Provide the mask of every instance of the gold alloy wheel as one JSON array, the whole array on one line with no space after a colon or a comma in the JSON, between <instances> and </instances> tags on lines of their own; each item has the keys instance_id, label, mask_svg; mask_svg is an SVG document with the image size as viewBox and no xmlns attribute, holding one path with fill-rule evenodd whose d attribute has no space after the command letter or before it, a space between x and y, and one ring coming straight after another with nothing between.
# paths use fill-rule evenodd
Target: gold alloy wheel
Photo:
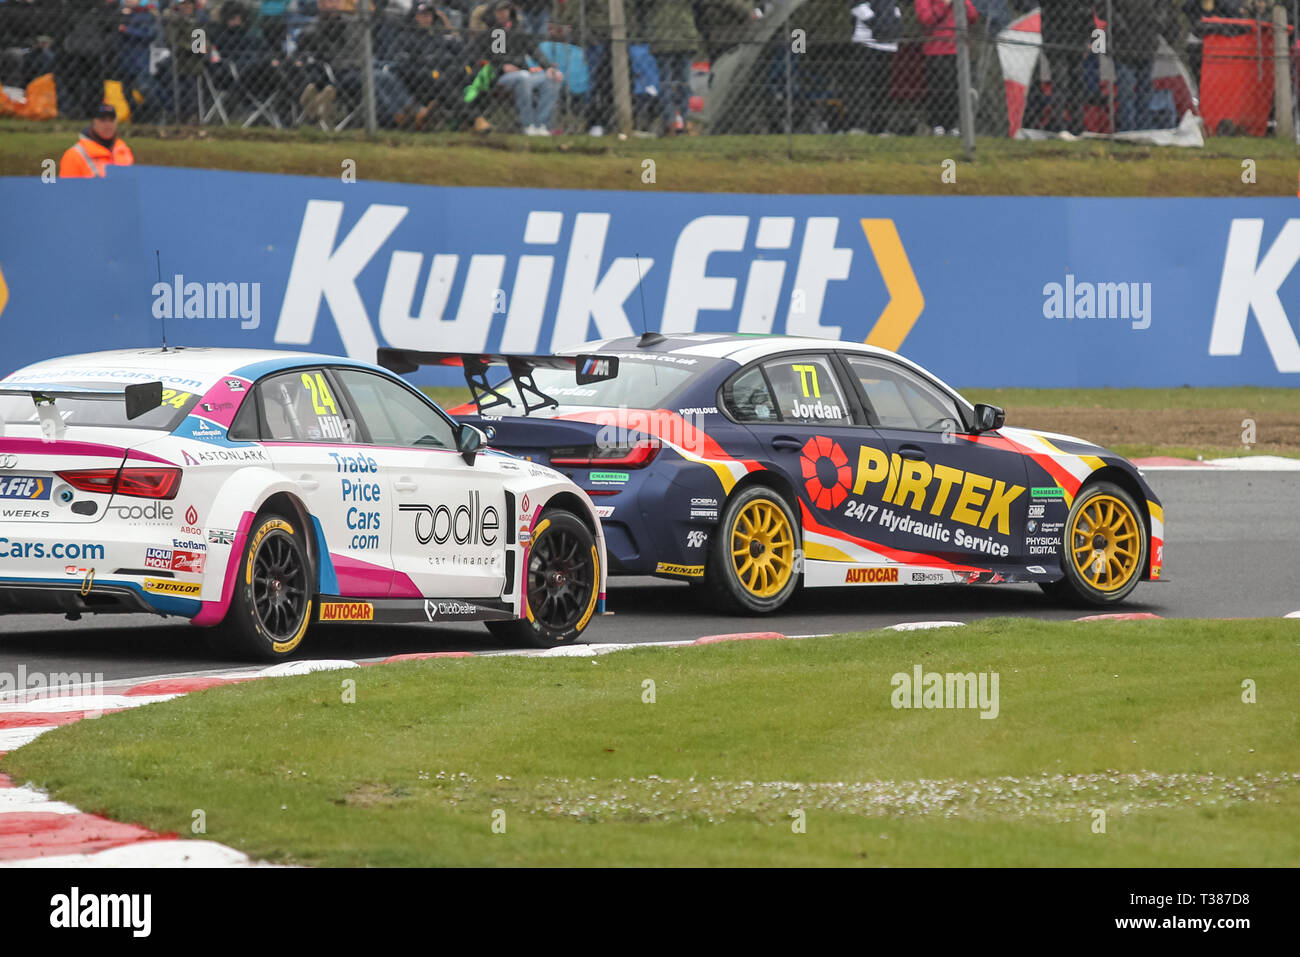
<instances>
[{"instance_id":1,"label":"gold alloy wheel","mask_svg":"<svg viewBox=\"0 0 1300 957\"><path fill-rule=\"evenodd\" d=\"M757 498L742 507L734 519L731 531L731 551L733 567L740 583L750 594L760 598L769 598L781 592L793 573L794 539L790 523L782 509L770 501Z\"/></svg>"},{"instance_id":2,"label":"gold alloy wheel","mask_svg":"<svg viewBox=\"0 0 1300 957\"><path fill-rule=\"evenodd\" d=\"M1101 494L1088 500L1073 518L1069 534L1070 556L1079 575L1084 582L1098 591L1113 592L1125 586L1137 572L1141 549L1140 531L1137 517L1126 503L1113 495Z\"/></svg>"}]
</instances>

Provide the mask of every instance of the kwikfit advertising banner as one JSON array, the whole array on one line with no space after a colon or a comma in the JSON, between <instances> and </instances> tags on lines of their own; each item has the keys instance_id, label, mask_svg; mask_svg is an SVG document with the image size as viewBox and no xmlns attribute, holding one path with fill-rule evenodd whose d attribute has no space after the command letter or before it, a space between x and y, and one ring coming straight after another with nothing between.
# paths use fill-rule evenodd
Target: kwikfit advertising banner
<instances>
[{"instance_id":1,"label":"kwikfit advertising banner","mask_svg":"<svg viewBox=\"0 0 1300 957\"><path fill-rule=\"evenodd\" d=\"M871 342L900 351L956 385L974 386L1299 385L1300 217L1294 200L898 197L688 194L650 188L621 192L435 187L137 166L97 180L0 179L0 373L50 355L151 343L226 346L301 349L373 359L378 345L435 350L542 352L583 341L653 330L782 333Z\"/></svg>"}]
</instances>

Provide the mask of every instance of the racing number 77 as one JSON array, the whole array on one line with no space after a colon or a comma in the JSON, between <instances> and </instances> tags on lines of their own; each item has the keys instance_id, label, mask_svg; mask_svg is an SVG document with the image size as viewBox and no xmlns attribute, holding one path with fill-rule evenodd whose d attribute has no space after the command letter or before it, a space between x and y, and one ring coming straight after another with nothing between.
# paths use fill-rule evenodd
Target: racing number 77
<instances>
[{"instance_id":1,"label":"racing number 77","mask_svg":"<svg viewBox=\"0 0 1300 957\"><path fill-rule=\"evenodd\" d=\"M791 369L799 374L801 388L804 398L820 398L820 392L818 382L816 366L809 364L796 364L791 366Z\"/></svg>"}]
</instances>

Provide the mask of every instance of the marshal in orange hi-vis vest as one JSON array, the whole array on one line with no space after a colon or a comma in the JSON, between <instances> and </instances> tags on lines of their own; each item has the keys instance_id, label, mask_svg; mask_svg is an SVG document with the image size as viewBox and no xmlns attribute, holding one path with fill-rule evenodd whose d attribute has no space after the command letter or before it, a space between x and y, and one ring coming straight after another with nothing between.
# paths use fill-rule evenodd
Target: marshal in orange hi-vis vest
<instances>
[{"instance_id":1,"label":"marshal in orange hi-vis vest","mask_svg":"<svg viewBox=\"0 0 1300 957\"><path fill-rule=\"evenodd\" d=\"M135 162L132 151L121 138L115 140L111 151L92 139L83 135L78 141L63 154L60 165L59 176L65 178L83 178L104 177L107 165L129 166Z\"/></svg>"}]
</instances>

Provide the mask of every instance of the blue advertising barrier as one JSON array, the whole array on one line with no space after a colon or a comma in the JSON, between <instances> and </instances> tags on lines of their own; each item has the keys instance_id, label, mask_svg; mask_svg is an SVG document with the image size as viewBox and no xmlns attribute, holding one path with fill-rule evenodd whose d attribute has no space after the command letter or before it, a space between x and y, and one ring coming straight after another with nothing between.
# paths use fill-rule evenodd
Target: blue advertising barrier
<instances>
[{"instance_id":1,"label":"blue advertising barrier","mask_svg":"<svg viewBox=\"0 0 1300 957\"><path fill-rule=\"evenodd\" d=\"M1294 317L1300 316L1300 207L1286 199L1138 199L677 194L650 187L623 192L440 187L136 166L97 180L0 179L0 265L8 295L0 291L0 373L52 355L161 342L164 322L168 344L289 348L374 358L376 347L537 352L592 339L656 330L774 332L868 341L899 350L957 386L1300 385L1300 350Z\"/></svg>"}]
</instances>

